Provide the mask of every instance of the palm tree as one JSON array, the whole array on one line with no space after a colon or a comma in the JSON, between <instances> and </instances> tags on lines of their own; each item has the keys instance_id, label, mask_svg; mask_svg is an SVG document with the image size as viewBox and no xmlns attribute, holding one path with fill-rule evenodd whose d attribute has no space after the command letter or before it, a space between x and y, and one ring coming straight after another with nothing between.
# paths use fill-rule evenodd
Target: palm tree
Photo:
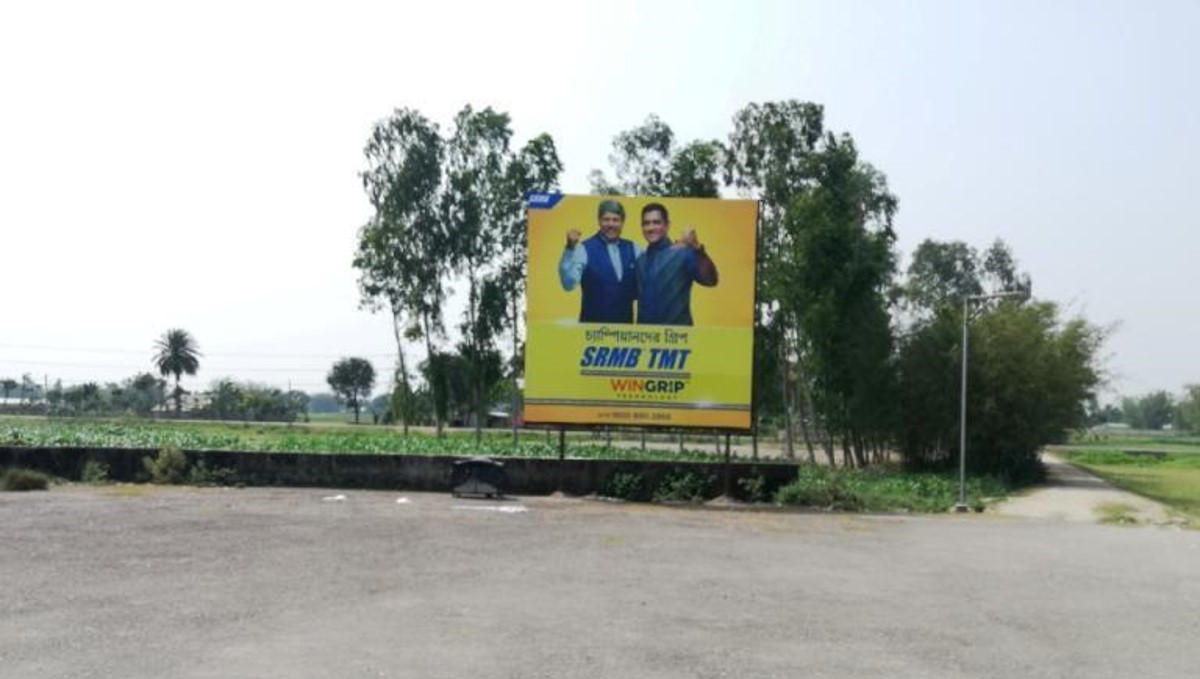
<instances>
[{"instance_id":1,"label":"palm tree","mask_svg":"<svg viewBox=\"0 0 1200 679\"><path fill-rule=\"evenodd\" d=\"M183 392L180 386L181 374L195 375L199 367L199 353L195 339L184 329L170 329L155 342L156 353L153 360L160 372L164 377L171 373L175 378L175 388L174 393L176 417L181 416L181 400Z\"/></svg>"}]
</instances>

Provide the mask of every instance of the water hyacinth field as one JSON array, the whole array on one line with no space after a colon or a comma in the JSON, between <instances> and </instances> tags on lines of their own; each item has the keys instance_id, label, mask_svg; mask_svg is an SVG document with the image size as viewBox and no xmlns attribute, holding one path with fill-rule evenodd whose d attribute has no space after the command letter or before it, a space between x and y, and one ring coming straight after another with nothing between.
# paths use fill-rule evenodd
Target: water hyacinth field
<instances>
[{"instance_id":1,"label":"water hyacinth field","mask_svg":"<svg viewBox=\"0 0 1200 679\"><path fill-rule=\"evenodd\" d=\"M522 431L518 445L514 446L510 432L486 432L478 447L472 432L453 432L439 438L430 433L413 431L406 436L400 430L382 427L214 423L130 420L125 421L25 418L0 418L0 446L133 448L155 450L170 446L185 450L213 450L263 452L471 456L482 455L501 457L558 457L557 434L549 444L543 432ZM576 435L568 438L567 455L572 458L692 461L720 461L720 457L709 450L641 450L638 446L606 446L602 440Z\"/></svg>"}]
</instances>

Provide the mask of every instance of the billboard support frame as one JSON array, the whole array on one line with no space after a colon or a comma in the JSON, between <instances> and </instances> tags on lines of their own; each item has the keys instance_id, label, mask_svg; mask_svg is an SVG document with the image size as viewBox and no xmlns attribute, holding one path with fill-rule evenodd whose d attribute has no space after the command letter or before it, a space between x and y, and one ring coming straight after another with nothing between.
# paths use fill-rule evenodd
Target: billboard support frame
<instances>
[{"instance_id":1,"label":"billboard support frame","mask_svg":"<svg viewBox=\"0 0 1200 679\"><path fill-rule=\"evenodd\" d=\"M758 423L760 387L757 372L759 358L757 348L757 340L762 318L761 307L761 272L763 260L762 239L762 207L760 201L754 200L754 233L755 253L752 280L753 309L751 323L749 424L745 427L707 427L717 436L719 446L721 433L725 435L725 449L723 454L725 469L724 489L727 496L731 490L731 436L750 436L753 450L752 459L758 460L759 421ZM566 434L568 430L594 432L603 428L610 438L613 425L545 420L534 423L524 422L519 427L528 430L545 430L548 436L551 430L557 429L559 433L558 449L559 467L558 491L562 492L563 475L566 453ZM646 434L678 434L682 450L684 434L695 435L704 430L700 427L647 424L629 424L616 426L618 432L631 431L641 434L641 449L645 450ZM663 196L665 200L688 197Z\"/></svg>"}]
</instances>

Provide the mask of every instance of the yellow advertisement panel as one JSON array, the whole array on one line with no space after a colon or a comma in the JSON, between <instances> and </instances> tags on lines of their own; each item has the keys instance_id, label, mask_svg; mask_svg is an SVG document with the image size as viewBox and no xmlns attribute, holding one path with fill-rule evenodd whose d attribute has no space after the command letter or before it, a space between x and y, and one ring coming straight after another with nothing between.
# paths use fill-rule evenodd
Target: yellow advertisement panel
<instances>
[{"instance_id":1,"label":"yellow advertisement panel","mask_svg":"<svg viewBox=\"0 0 1200 679\"><path fill-rule=\"evenodd\" d=\"M527 197L528 221L527 340L524 420L528 423L685 427L748 430L751 424L751 401L757 213L756 201L682 198L618 197L533 194Z\"/></svg>"}]
</instances>

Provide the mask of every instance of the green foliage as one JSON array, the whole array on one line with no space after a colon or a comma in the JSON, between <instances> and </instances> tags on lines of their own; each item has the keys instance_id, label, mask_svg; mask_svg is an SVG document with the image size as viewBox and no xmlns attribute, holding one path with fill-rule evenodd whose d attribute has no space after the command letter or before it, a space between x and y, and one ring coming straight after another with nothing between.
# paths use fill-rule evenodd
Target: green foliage
<instances>
[{"instance_id":1,"label":"green foliage","mask_svg":"<svg viewBox=\"0 0 1200 679\"><path fill-rule=\"evenodd\" d=\"M179 448L169 446L161 449L154 458L148 456L143 459L143 464L146 470L150 475L152 482L158 484L177 484L183 481L188 470L189 463L185 454Z\"/></svg>"},{"instance_id":2,"label":"green foliage","mask_svg":"<svg viewBox=\"0 0 1200 679\"><path fill-rule=\"evenodd\" d=\"M843 469L812 465L802 467L796 480L778 490L774 499L780 504L848 511L898 511L939 512L947 510L957 504L958 490L957 479L950 475L899 472L876 469ZM979 506L984 498L995 498L1005 495L1004 486L996 480L985 477L968 479L967 494L969 504Z\"/></svg>"},{"instance_id":3,"label":"green foliage","mask_svg":"<svg viewBox=\"0 0 1200 679\"><path fill-rule=\"evenodd\" d=\"M399 362L396 379L402 394L412 393L404 347L408 328L422 327L428 349L432 355L432 335L440 330L442 322L441 308L445 297L444 277L451 248L449 233L438 214L445 146L435 125L414 109L397 109L389 118L376 124L364 151L368 167L362 174L363 186L376 213L361 230L353 265L359 272L359 286L362 305L374 311L387 308L391 315ZM403 402L392 412L408 425L409 410Z\"/></svg>"},{"instance_id":4,"label":"green foliage","mask_svg":"<svg viewBox=\"0 0 1200 679\"><path fill-rule=\"evenodd\" d=\"M38 471L15 467L7 469L0 479L0 491L21 491L46 490L51 482L51 477Z\"/></svg>"},{"instance_id":5,"label":"green foliage","mask_svg":"<svg viewBox=\"0 0 1200 679\"><path fill-rule=\"evenodd\" d=\"M50 422L24 419L0 420L0 445L39 447L127 448L154 450L169 447L185 450L213 450L259 452L328 453L467 456L477 454L498 457L557 458L557 442L548 445L541 437L526 437L515 447L509 434L488 433L477 448L472 435L454 434L442 438L418 433L406 437L393 429L304 426L265 426L252 428L230 424L169 422L152 423L61 420ZM711 452L688 449L682 452L649 449L644 451L569 440L569 456L574 458L620 460L655 460L715 462L724 458Z\"/></svg>"},{"instance_id":6,"label":"green foliage","mask_svg":"<svg viewBox=\"0 0 1200 679\"><path fill-rule=\"evenodd\" d=\"M514 181L512 166L514 159L510 147L512 133L510 116L489 107L478 111L467 105L456 115L454 133L447 142L447 189L442 195L441 211L444 224L454 236L451 240L448 261L467 281L467 303L461 328L464 350L459 350L470 366L471 404L475 417L477 441L482 438L482 423L485 418L489 354L493 351L498 331L502 326L508 292L489 274L498 252L513 247L510 230L514 217L521 209L520 183Z\"/></svg>"},{"instance_id":7,"label":"green foliage","mask_svg":"<svg viewBox=\"0 0 1200 679\"><path fill-rule=\"evenodd\" d=\"M775 228L797 192L809 179L806 158L817 146L824 134L823 106L815 103L789 100L777 102L750 103L736 113L725 156L725 182L756 195L762 202L764 228L769 231ZM775 240L768 232L765 239L769 248Z\"/></svg>"},{"instance_id":8,"label":"green foliage","mask_svg":"<svg viewBox=\"0 0 1200 679\"><path fill-rule=\"evenodd\" d=\"M213 383L208 393L208 403L196 412L197 416L223 420L232 420L293 422L307 411L309 398L305 393L295 390L287 392L274 387L248 382L237 382L229 378L223 378Z\"/></svg>"},{"instance_id":9,"label":"green foliage","mask_svg":"<svg viewBox=\"0 0 1200 679\"><path fill-rule=\"evenodd\" d=\"M647 499L647 486L645 478L640 473L624 472L613 472L604 482L601 491L602 496L630 501L643 501Z\"/></svg>"},{"instance_id":10,"label":"green foliage","mask_svg":"<svg viewBox=\"0 0 1200 679\"><path fill-rule=\"evenodd\" d=\"M1099 505L1095 509L1095 513L1100 516L1099 523L1107 525L1135 525L1138 523L1137 514L1137 509L1130 505L1123 503L1110 502Z\"/></svg>"},{"instance_id":11,"label":"green foliage","mask_svg":"<svg viewBox=\"0 0 1200 679\"><path fill-rule=\"evenodd\" d=\"M0 379L0 395L7 401L11 393L18 388L19 384L17 381L11 378Z\"/></svg>"},{"instance_id":12,"label":"green foliage","mask_svg":"<svg viewBox=\"0 0 1200 679\"><path fill-rule=\"evenodd\" d=\"M199 368L200 353L195 340L186 330L175 328L167 331L155 343L156 352L153 361L163 376L174 375L176 384L173 394L176 407L176 417L181 413L183 391L180 385L181 374L195 375Z\"/></svg>"},{"instance_id":13,"label":"green foliage","mask_svg":"<svg viewBox=\"0 0 1200 679\"><path fill-rule=\"evenodd\" d=\"M1160 390L1135 398L1125 398L1122 402L1123 421L1135 429L1158 430L1173 422L1176 410L1173 396L1166 391Z\"/></svg>"},{"instance_id":14,"label":"green foliage","mask_svg":"<svg viewBox=\"0 0 1200 679\"><path fill-rule=\"evenodd\" d=\"M1099 354L1106 332L1080 319L1062 319L1055 304L1005 301L977 310L970 323L967 430L967 465L971 473L996 475L1017 482L1036 480L1043 471L1036 455L1043 445L1063 440L1067 432L1086 422L1086 406L1101 381ZM897 363L901 412L896 438L907 463L914 468L948 469L957 465L963 311L962 301L948 298L963 291L1008 286L1020 289L1029 286L1028 276L1018 272L1007 246L997 241L980 260L966 245L925 243L925 251L964 257L970 271L982 272L959 281L954 266L929 266L909 272L910 300L921 314L901 340Z\"/></svg>"},{"instance_id":15,"label":"green foliage","mask_svg":"<svg viewBox=\"0 0 1200 679\"><path fill-rule=\"evenodd\" d=\"M906 301L917 314L928 314L947 307L961 306L964 299L970 295L990 294L1005 291L1030 290L1031 283L1029 275L1019 271L1011 249L1001 240L997 240L981 254L964 242L958 241L941 242L927 239L919 245L913 256L902 291Z\"/></svg>"},{"instance_id":16,"label":"green foliage","mask_svg":"<svg viewBox=\"0 0 1200 679\"><path fill-rule=\"evenodd\" d=\"M701 502L705 499L710 487L714 481L713 477L693 472L673 472L666 475L654 491L652 498L654 502Z\"/></svg>"},{"instance_id":17,"label":"green foliage","mask_svg":"<svg viewBox=\"0 0 1200 679\"><path fill-rule=\"evenodd\" d=\"M1197 452L1169 453L1161 456L1132 454L1114 450L1083 448L1064 453L1070 462L1087 466L1122 466L1149 469L1193 469L1200 470L1200 456Z\"/></svg>"},{"instance_id":18,"label":"green foliage","mask_svg":"<svg viewBox=\"0 0 1200 679\"><path fill-rule=\"evenodd\" d=\"M930 311L962 304L962 300L968 295L979 295L983 293L982 284L978 272L980 262L975 249L961 241L942 242L926 239L919 244L912 257L903 291L907 302L915 308Z\"/></svg>"},{"instance_id":19,"label":"green foliage","mask_svg":"<svg viewBox=\"0 0 1200 679\"><path fill-rule=\"evenodd\" d=\"M186 477L187 485L203 486L216 485L223 486L232 485L237 482L237 476L234 470L221 467L209 469L203 461L199 461L188 470Z\"/></svg>"},{"instance_id":20,"label":"green foliage","mask_svg":"<svg viewBox=\"0 0 1200 679\"><path fill-rule=\"evenodd\" d=\"M594 193L600 195L622 195L697 197L719 197L720 179L726 151L720 142L713 140L695 140L678 149L671 127L653 113L643 124L617 134L613 140L609 160L617 180L611 183L601 170L593 170L588 177Z\"/></svg>"},{"instance_id":21,"label":"green foliage","mask_svg":"<svg viewBox=\"0 0 1200 679\"><path fill-rule=\"evenodd\" d=\"M101 484L108 483L110 479L109 474L110 471L107 465L96 460L88 459L84 464L81 471L80 478L81 482L89 484Z\"/></svg>"},{"instance_id":22,"label":"green foliage","mask_svg":"<svg viewBox=\"0 0 1200 679\"><path fill-rule=\"evenodd\" d=\"M895 268L894 235L891 226L896 203L882 175L861 161L850 137L827 135L821 146L806 158L815 182L798 192L784 221L783 245L778 254L787 265L778 298L788 317L799 321L801 347L817 413L830 431L849 443L861 465L866 461L865 443L888 437L894 418L894 390L891 329L886 292Z\"/></svg>"},{"instance_id":23,"label":"green foliage","mask_svg":"<svg viewBox=\"0 0 1200 679\"><path fill-rule=\"evenodd\" d=\"M739 478L737 484L743 496L747 501L755 503L762 502L767 499L766 482L765 478L761 474L756 476Z\"/></svg>"},{"instance_id":24,"label":"green foliage","mask_svg":"<svg viewBox=\"0 0 1200 679\"><path fill-rule=\"evenodd\" d=\"M338 413L342 412L342 408L337 399L336 395L328 393L316 393L309 396L308 409L309 414L321 414Z\"/></svg>"},{"instance_id":25,"label":"green foliage","mask_svg":"<svg viewBox=\"0 0 1200 679\"><path fill-rule=\"evenodd\" d=\"M359 415L364 399L368 398L375 381L375 371L370 362L363 358L351 357L341 359L335 363L325 379L335 394L355 412L355 423L359 422Z\"/></svg>"},{"instance_id":26,"label":"green foliage","mask_svg":"<svg viewBox=\"0 0 1200 679\"><path fill-rule=\"evenodd\" d=\"M1175 417L1176 429L1200 433L1200 384L1186 385L1184 396L1177 402Z\"/></svg>"}]
</instances>

